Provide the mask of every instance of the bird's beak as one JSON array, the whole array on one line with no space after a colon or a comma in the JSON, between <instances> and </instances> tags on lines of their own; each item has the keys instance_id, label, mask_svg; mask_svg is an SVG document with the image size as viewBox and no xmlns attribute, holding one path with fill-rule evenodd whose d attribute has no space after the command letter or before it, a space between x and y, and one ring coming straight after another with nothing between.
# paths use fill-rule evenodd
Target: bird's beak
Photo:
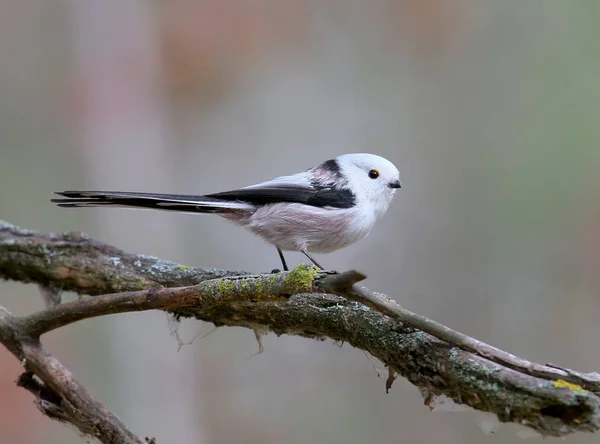
<instances>
[{"instance_id":1,"label":"bird's beak","mask_svg":"<svg viewBox=\"0 0 600 444\"><path fill-rule=\"evenodd\" d=\"M390 188L397 189L401 188L401 184L399 180L395 180L397 181L391 182L388 185Z\"/></svg>"}]
</instances>

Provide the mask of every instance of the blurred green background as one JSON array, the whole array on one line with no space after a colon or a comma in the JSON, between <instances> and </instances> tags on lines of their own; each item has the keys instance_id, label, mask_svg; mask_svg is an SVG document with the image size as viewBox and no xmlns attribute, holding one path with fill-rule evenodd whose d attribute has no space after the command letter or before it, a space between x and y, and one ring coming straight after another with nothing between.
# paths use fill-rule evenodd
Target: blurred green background
<instances>
[{"instance_id":1,"label":"blurred green background","mask_svg":"<svg viewBox=\"0 0 600 444\"><path fill-rule=\"evenodd\" d=\"M587 371L599 371L598 324L600 310L600 4L596 1L387 0L382 2L265 0L249 1L153 2L134 0L22 1L0 3L0 218L27 228L51 231L79 230L129 251L160 256L189 265L264 271L278 266L276 251L259 239L217 218L152 212L96 209L72 211L55 208L49 201L51 191L80 188L183 193L215 192L298 171L345 152L373 152L387 157L401 169L404 183L390 210L368 239L343 251L319 258L330 268L356 268L370 275L366 285L389 294L406 307L526 358ZM489 437L480 430L496 427L482 414L441 405L430 413L415 387L400 379L386 396L379 362L350 347L292 337L264 337L265 353L252 357L258 348L252 331L185 321L180 332L184 340L205 335L179 351L164 314L147 312L89 320L49 334L44 343L102 400L140 436L155 436L159 443L476 443L505 444L527 435L515 425L502 425ZM16 359L0 349L0 443L80 443L77 433L38 414L28 393L13 384L21 369ZM17 314L43 307L36 286L0 283L0 303ZM567 437L568 444L597 443L598 436L582 435ZM299 254L288 254L292 266L303 260Z\"/></svg>"}]
</instances>

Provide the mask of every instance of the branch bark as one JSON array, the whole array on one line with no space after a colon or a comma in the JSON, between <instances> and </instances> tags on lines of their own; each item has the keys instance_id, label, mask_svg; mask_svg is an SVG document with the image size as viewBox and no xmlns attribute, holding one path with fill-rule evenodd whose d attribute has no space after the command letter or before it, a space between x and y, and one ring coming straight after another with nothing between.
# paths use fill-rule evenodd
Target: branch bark
<instances>
[{"instance_id":1,"label":"branch bark","mask_svg":"<svg viewBox=\"0 0 600 444\"><path fill-rule=\"evenodd\" d=\"M585 373L532 363L457 332L399 306L385 296L355 284L365 276L355 271L338 274L320 272L310 267L299 267L288 273L253 275L235 271L190 268L156 258L129 254L78 233L56 234L24 230L7 223L0 223L0 278L36 283L81 294L104 295L55 306L24 317L10 316L8 322L22 338L37 338L47 331L90 317L122 312L159 309L181 316L191 316L218 325L232 325L253 328L264 325L277 334L291 334L318 339L327 338L346 342L373 355L418 387L428 400L433 396L444 395L461 404L496 414L501 421L521 423L545 435L561 436L578 431L595 432L600 426L600 374ZM62 386L47 383L55 380L36 367L26 367L38 376L55 392L61 394ZM23 347L12 347L11 339L0 334L0 339L18 358L23 355Z\"/></svg>"},{"instance_id":2,"label":"branch bark","mask_svg":"<svg viewBox=\"0 0 600 444\"><path fill-rule=\"evenodd\" d=\"M20 318L8 312L5 308L0 306L0 342L21 361L23 367L28 370L18 379L18 385L23 387L32 392L37 397L36 404L41 412L54 419L70 423L76 427L83 433L96 438L102 442L124 444L139 444L145 442L136 436L113 414L99 401L94 398L85 387L81 385L65 367L41 345L38 338L27 333L23 326ZM35 380L34 375L40 380Z\"/></svg>"}]
</instances>

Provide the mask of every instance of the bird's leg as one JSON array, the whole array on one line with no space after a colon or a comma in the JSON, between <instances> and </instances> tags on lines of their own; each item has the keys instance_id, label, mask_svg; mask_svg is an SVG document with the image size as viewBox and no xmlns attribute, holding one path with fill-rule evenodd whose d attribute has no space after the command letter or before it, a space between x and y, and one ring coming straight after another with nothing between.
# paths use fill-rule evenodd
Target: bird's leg
<instances>
[{"instance_id":1,"label":"bird's leg","mask_svg":"<svg viewBox=\"0 0 600 444\"><path fill-rule=\"evenodd\" d=\"M282 263L283 269L283 271L289 271L287 264L282 251L279 247L276 247Z\"/></svg>"},{"instance_id":2,"label":"bird's leg","mask_svg":"<svg viewBox=\"0 0 600 444\"><path fill-rule=\"evenodd\" d=\"M302 253L315 265L322 270L325 270L325 268L318 263L306 250L301 250Z\"/></svg>"}]
</instances>

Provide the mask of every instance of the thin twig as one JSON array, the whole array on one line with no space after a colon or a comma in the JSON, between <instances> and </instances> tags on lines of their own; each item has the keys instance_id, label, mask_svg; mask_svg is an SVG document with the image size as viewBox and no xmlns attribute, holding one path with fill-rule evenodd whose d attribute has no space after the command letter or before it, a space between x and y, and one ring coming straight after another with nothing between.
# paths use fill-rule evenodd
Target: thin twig
<instances>
[{"instance_id":1,"label":"thin twig","mask_svg":"<svg viewBox=\"0 0 600 444\"><path fill-rule=\"evenodd\" d=\"M347 279L356 271L346 272L344 279L332 280L322 281L320 285L321 289L333 292L354 301L362 303L379 312L427 333L450 344L471 352L512 369L534 376L551 380L562 379L581 386L600 395L600 374L575 372L554 366L543 365L530 362L464 334L456 331L435 321L406 309L385 295L368 289L362 286L353 284Z\"/></svg>"}]
</instances>

